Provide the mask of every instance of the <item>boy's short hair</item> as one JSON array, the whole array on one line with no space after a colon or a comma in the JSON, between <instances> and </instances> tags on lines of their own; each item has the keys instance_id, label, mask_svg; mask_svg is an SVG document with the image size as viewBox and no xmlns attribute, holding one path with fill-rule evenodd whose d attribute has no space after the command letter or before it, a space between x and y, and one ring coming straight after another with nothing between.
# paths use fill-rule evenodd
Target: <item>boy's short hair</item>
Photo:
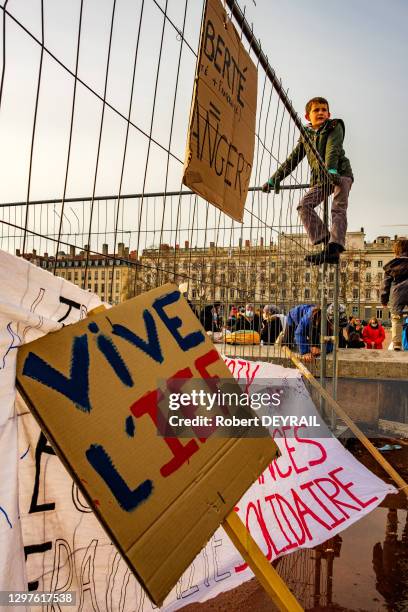
<instances>
[{"instance_id":1,"label":"boy's short hair","mask_svg":"<svg viewBox=\"0 0 408 612\"><path fill-rule=\"evenodd\" d=\"M329 110L329 104L327 100L325 98L321 97L314 97L308 101L305 108L306 112L306 114L309 114L312 108L313 104L326 104Z\"/></svg>"},{"instance_id":2,"label":"boy's short hair","mask_svg":"<svg viewBox=\"0 0 408 612\"><path fill-rule=\"evenodd\" d=\"M399 256L404 255L408 256L408 239L399 239L395 241L393 249L396 256Z\"/></svg>"}]
</instances>

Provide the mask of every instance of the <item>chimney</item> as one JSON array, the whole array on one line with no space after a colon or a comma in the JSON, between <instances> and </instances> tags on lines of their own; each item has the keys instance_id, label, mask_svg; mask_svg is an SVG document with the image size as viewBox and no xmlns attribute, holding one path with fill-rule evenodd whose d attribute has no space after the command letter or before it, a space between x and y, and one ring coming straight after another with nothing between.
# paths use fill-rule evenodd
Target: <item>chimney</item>
<instances>
[{"instance_id":1,"label":"chimney","mask_svg":"<svg viewBox=\"0 0 408 612\"><path fill-rule=\"evenodd\" d=\"M33 257L36 257L37 254L35 249L33 249L32 252Z\"/></svg>"},{"instance_id":2,"label":"chimney","mask_svg":"<svg viewBox=\"0 0 408 612\"><path fill-rule=\"evenodd\" d=\"M176 244L175 247L176 250L179 250L179 244Z\"/></svg>"},{"instance_id":3,"label":"chimney","mask_svg":"<svg viewBox=\"0 0 408 612\"><path fill-rule=\"evenodd\" d=\"M184 244L185 249L189 249L189 242L187 239Z\"/></svg>"},{"instance_id":4,"label":"chimney","mask_svg":"<svg viewBox=\"0 0 408 612\"><path fill-rule=\"evenodd\" d=\"M118 243L118 255L121 257L125 256L124 255L124 244L125 243L122 242Z\"/></svg>"},{"instance_id":5,"label":"chimney","mask_svg":"<svg viewBox=\"0 0 408 612\"><path fill-rule=\"evenodd\" d=\"M239 240L239 249L242 249L242 237L240 237Z\"/></svg>"},{"instance_id":6,"label":"chimney","mask_svg":"<svg viewBox=\"0 0 408 612\"><path fill-rule=\"evenodd\" d=\"M71 245L70 246L70 255L71 257L75 257L75 255L76 251L75 246Z\"/></svg>"},{"instance_id":7,"label":"chimney","mask_svg":"<svg viewBox=\"0 0 408 612\"><path fill-rule=\"evenodd\" d=\"M129 247L125 247L124 252L126 258L129 258Z\"/></svg>"},{"instance_id":8,"label":"chimney","mask_svg":"<svg viewBox=\"0 0 408 612\"><path fill-rule=\"evenodd\" d=\"M44 254L44 258L47 259L48 259L49 255L46 251Z\"/></svg>"},{"instance_id":9,"label":"chimney","mask_svg":"<svg viewBox=\"0 0 408 612\"><path fill-rule=\"evenodd\" d=\"M210 248L213 249L215 248L215 242L211 241L210 244Z\"/></svg>"},{"instance_id":10,"label":"chimney","mask_svg":"<svg viewBox=\"0 0 408 612\"><path fill-rule=\"evenodd\" d=\"M102 246L102 251L104 255L108 255L108 244L104 243Z\"/></svg>"},{"instance_id":11,"label":"chimney","mask_svg":"<svg viewBox=\"0 0 408 612\"><path fill-rule=\"evenodd\" d=\"M260 246L263 247L264 245L264 239L262 236L260 239Z\"/></svg>"},{"instance_id":12,"label":"chimney","mask_svg":"<svg viewBox=\"0 0 408 612\"><path fill-rule=\"evenodd\" d=\"M18 257L22 256L21 255L20 249L16 249L16 256Z\"/></svg>"},{"instance_id":13,"label":"chimney","mask_svg":"<svg viewBox=\"0 0 408 612\"><path fill-rule=\"evenodd\" d=\"M250 248L250 240L245 240L245 248Z\"/></svg>"},{"instance_id":14,"label":"chimney","mask_svg":"<svg viewBox=\"0 0 408 612\"><path fill-rule=\"evenodd\" d=\"M364 227L361 227L360 231L362 232L360 233L364 233Z\"/></svg>"}]
</instances>

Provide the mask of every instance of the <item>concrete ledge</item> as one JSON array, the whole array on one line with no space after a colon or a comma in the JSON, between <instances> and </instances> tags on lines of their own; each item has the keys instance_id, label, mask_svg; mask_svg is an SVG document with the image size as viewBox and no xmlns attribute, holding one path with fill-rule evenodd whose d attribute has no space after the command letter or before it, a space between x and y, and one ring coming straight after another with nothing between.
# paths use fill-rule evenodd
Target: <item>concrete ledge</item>
<instances>
[{"instance_id":1,"label":"concrete ledge","mask_svg":"<svg viewBox=\"0 0 408 612\"><path fill-rule=\"evenodd\" d=\"M365 349L338 349L338 378L392 379L396 380L403 379L408 380L408 351L396 351ZM285 357L281 347L252 345L224 345L218 344L216 349L228 356L250 360L269 361L292 368L292 362ZM314 375L319 375L319 358L314 364L305 364ZM332 377L332 355L327 356L327 376Z\"/></svg>"}]
</instances>

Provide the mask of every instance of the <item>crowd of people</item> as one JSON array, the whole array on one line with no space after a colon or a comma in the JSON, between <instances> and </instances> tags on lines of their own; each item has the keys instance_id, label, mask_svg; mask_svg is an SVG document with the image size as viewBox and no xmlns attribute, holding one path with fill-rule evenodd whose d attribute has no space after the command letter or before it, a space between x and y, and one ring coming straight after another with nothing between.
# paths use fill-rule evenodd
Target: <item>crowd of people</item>
<instances>
[{"instance_id":1,"label":"crowd of people","mask_svg":"<svg viewBox=\"0 0 408 612\"><path fill-rule=\"evenodd\" d=\"M320 354L321 314L320 306L308 304L297 305L286 314L276 305L271 304L256 306L251 302L244 305L231 305L226 313L223 303L217 302L204 306L198 310L190 303L191 307L207 332L211 334L215 340L225 341L235 343L286 346L299 353L307 360ZM368 322L351 315L347 318L345 305L339 303L339 331L338 344L340 348L358 349L362 348L373 349L384 349L385 330L378 318L372 317ZM333 336L334 328L334 305L330 304L327 309L327 336ZM333 351L333 342L326 341L326 353Z\"/></svg>"},{"instance_id":2,"label":"crowd of people","mask_svg":"<svg viewBox=\"0 0 408 612\"><path fill-rule=\"evenodd\" d=\"M230 306L229 312L225 312L222 303L213 303L198 309L188 300L190 305L206 331L212 333L214 339L246 344L283 345L297 351L307 359L320 354L321 309L318 305L301 304L294 307L286 314L281 311L278 306L270 304L256 307L251 303L241 306L234 305ZM398 239L394 246L395 258L388 262L384 268L385 274L381 294L381 301L383 306L390 304L392 327L392 348L397 351L403 349L408 350L408 316L404 321L404 315L408 315L408 239ZM346 317L346 307L339 303L339 333L338 344L340 348L361 349L382 349L386 338L385 330L378 318L372 317L367 323L354 316ZM330 304L327 310L327 335L332 337L334 326L334 305ZM180 292L188 299L188 283L183 283L180 287ZM329 354L333 349L332 342L326 342L326 350Z\"/></svg>"}]
</instances>

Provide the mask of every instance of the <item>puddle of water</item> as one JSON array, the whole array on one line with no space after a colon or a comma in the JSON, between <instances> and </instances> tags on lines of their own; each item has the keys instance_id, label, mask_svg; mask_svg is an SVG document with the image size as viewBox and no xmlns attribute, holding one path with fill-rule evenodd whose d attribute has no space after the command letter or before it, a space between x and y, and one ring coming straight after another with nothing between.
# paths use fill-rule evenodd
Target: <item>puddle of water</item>
<instances>
[{"instance_id":1,"label":"puddle of water","mask_svg":"<svg viewBox=\"0 0 408 612\"><path fill-rule=\"evenodd\" d=\"M365 610L370 611L389 610L395 612L408 610L408 510L379 507L360 521L341 534L342 541L340 555L333 563L333 602L349 610Z\"/></svg>"},{"instance_id":2,"label":"puddle of water","mask_svg":"<svg viewBox=\"0 0 408 612\"><path fill-rule=\"evenodd\" d=\"M408 511L403 507L398 508L398 498L390 495L383 503L391 507L379 507L362 519L334 538L312 550L302 550L282 559L276 568L296 595L300 603L309 611L318 611L341 610L353 612L408 612Z\"/></svg>"}]
</instances>

